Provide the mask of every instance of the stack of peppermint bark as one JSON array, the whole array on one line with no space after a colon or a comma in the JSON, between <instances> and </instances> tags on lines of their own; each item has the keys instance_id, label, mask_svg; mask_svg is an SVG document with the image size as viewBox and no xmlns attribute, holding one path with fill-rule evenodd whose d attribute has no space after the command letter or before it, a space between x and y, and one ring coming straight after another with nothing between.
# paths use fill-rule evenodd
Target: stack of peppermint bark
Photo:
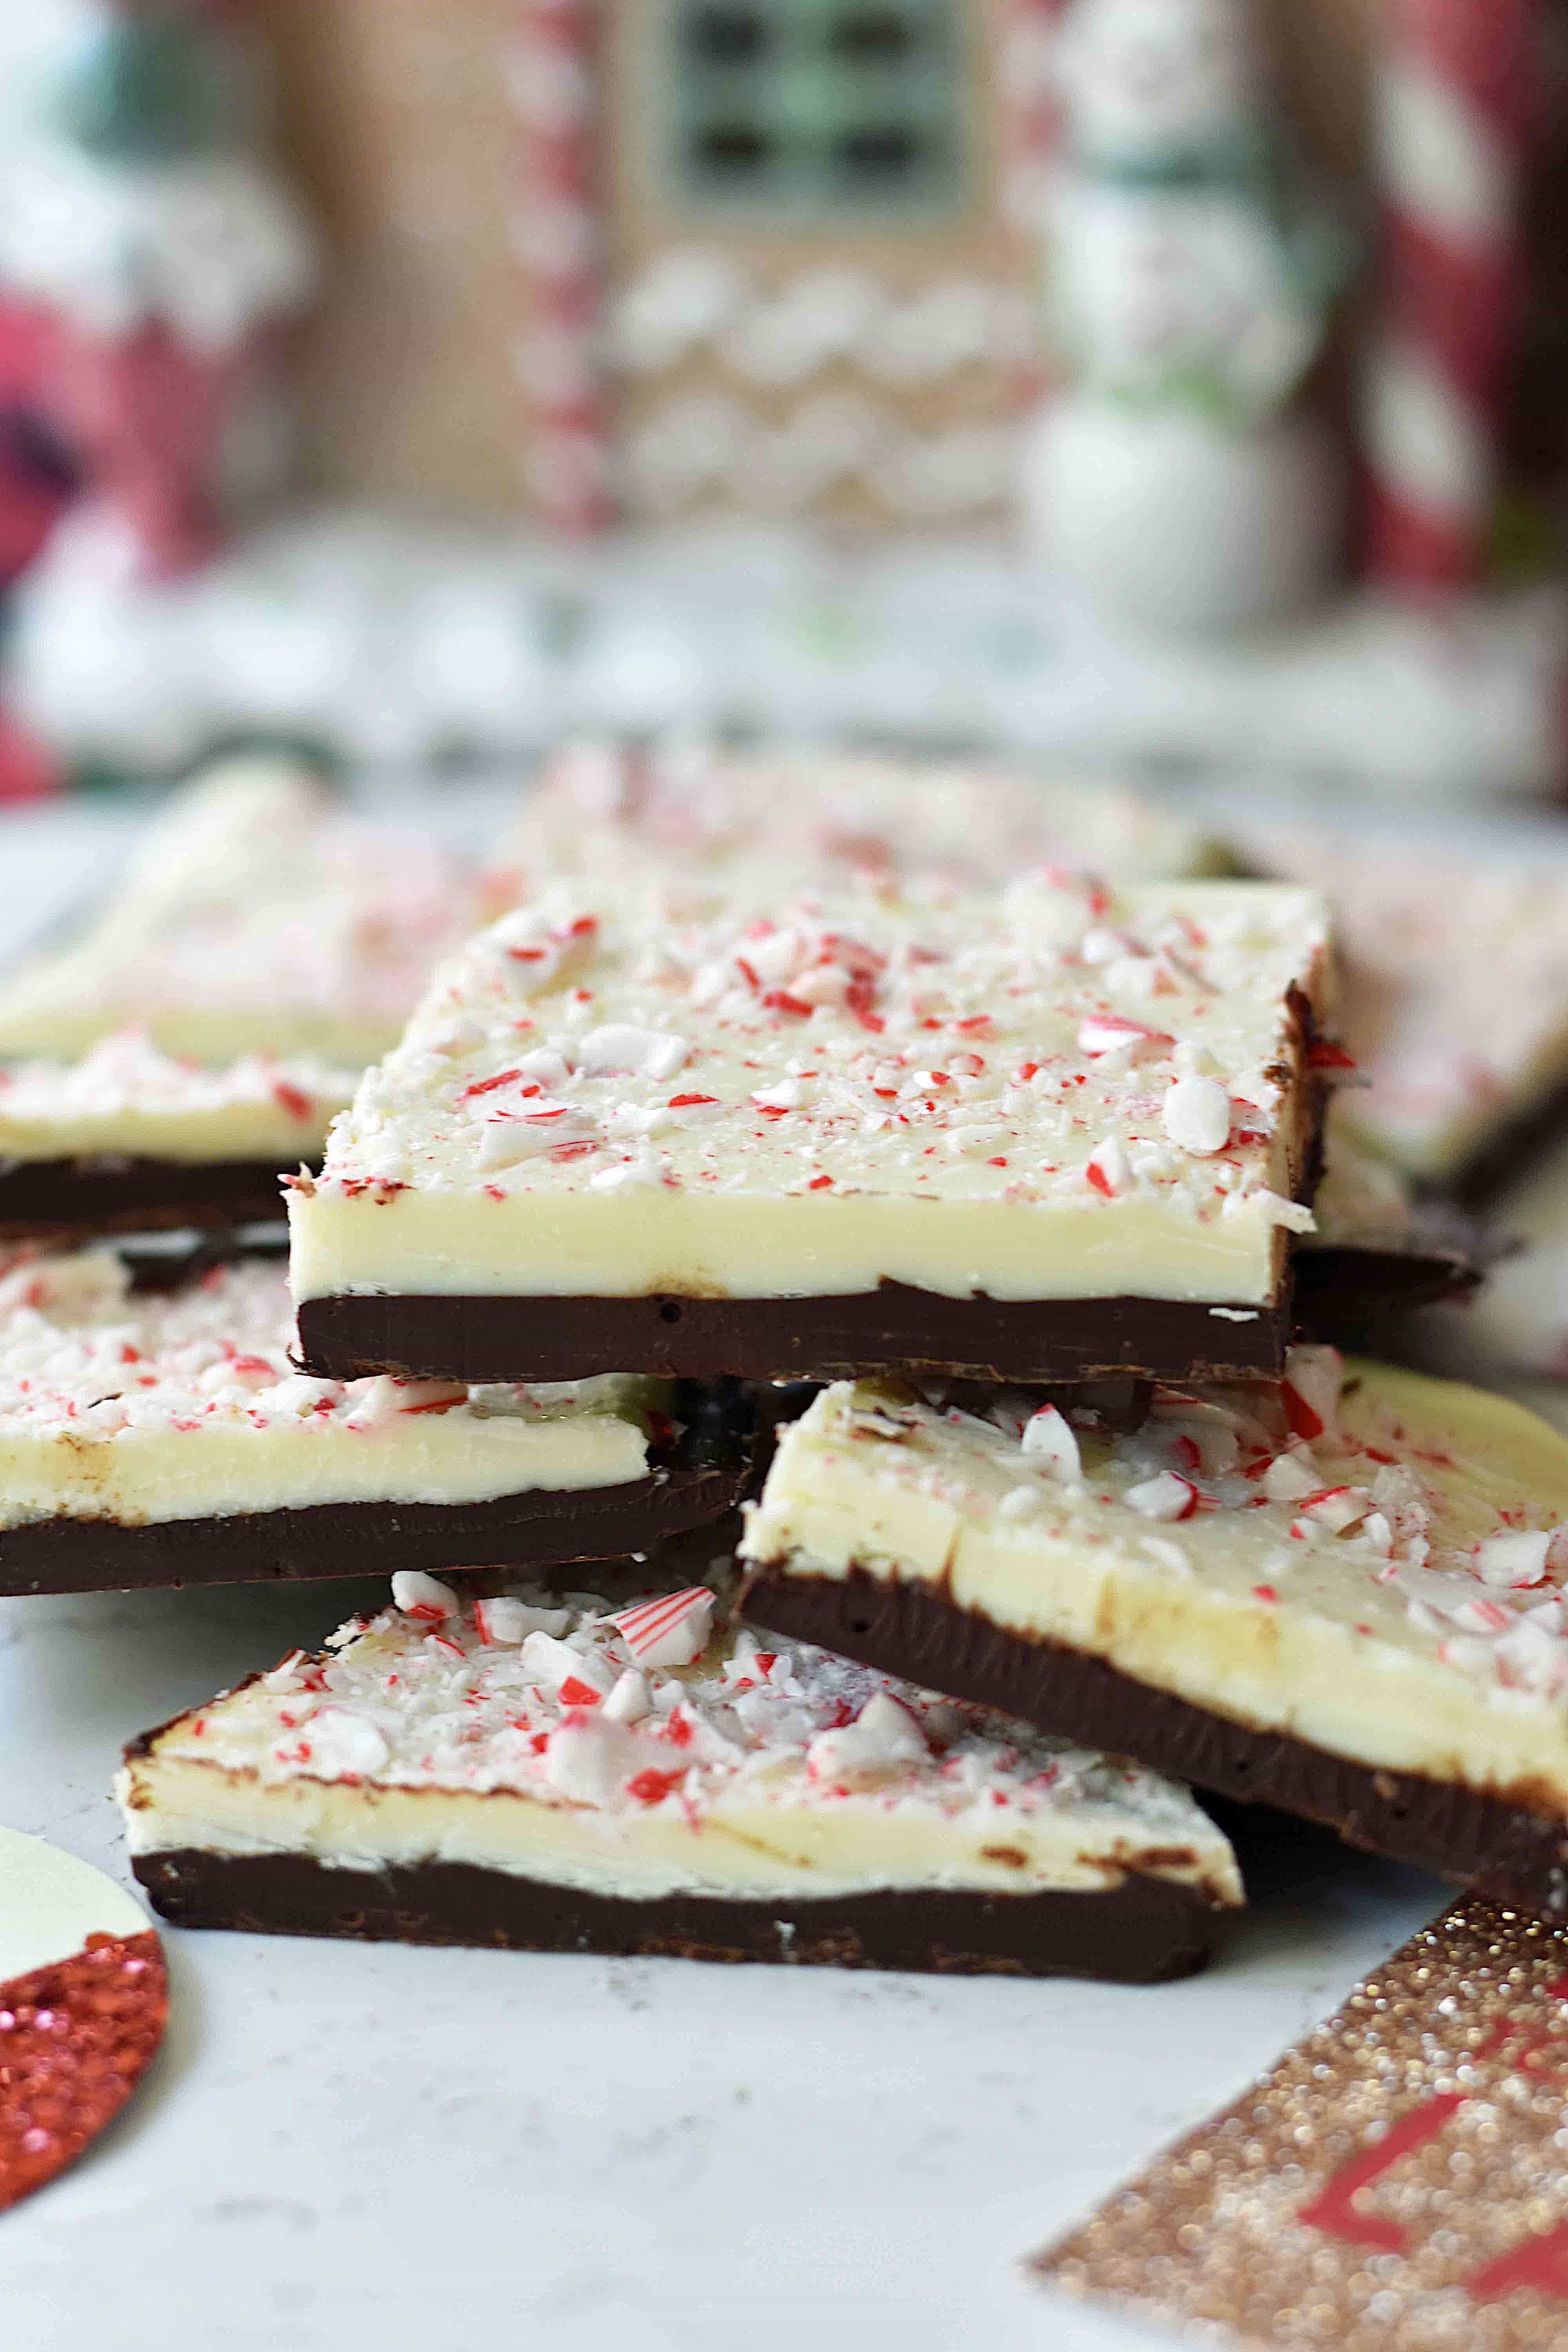
<instances>
[{"instance_id":1,"label":"stack of peppermint bark","mask_svg":"<svg viewBox=\"0 0 1568 2352\"><path fill-rule=\"evenodd\" d=\"M331 1115L348 1105L363 1067L397 1039L436 962L510 895L504 877L451 858L431 836L355 815L297 763L228 761L180 795L149 833L116 893L70 938L31 957L0 986L0 1232L11 1245L0 1271L0 1593L331 1576L373 1559L395 1569L591 1559L708 1520L736 1500L746 1464L728 1397L679 1395L668 1382L615 1377L545 1385L320 1381L299 1370L286 1266L281 1178L320 1157Z\"/></svg>"},{"instance_id":2,"label":"stack of peppermint bark","mask_svg":"<svg viewBox=\"0 0 1568 2352\"><path fill-rule=\"evenodd\" d=\"M350 815L299 762L257 757L226 761L172 800L105 905L0 982L0 1238L71 1237L78 1233L224 1228L279 1217L279 1173L318 1158L331 1118L350 1102L360 1071L395 1041L434 962L485 918L488 879L448 856L428 834Z\"/></svg>"},{"instance_id":3,"label":"stack of peppermint bark","mask_svg":"<svg viewBox=\"0 0 1568 2352\"><path fill-rule=\"evenodd\" d=\"M1118 812L1092 795L1073 816L986 779L780 758L668 764L577 751L526 812L510 845L520 903L450 956L288 1201L303 1413L373 1486L361 1435L449 1420L464 1462L498 1422L572 1433L547 1553L533 1516L491 1476L482 1544L398 1556L407 1491L374 1524L391 1604L133 1744L120 1787L136 1871L166 1916L190 1924L570 1948L1157 1979L1197 1965L1243 1889L1226 1838L1169 1774L1329 1821L1352 1839L1545 1909L1566 1902L1559 1523L1568 1517L1568 1443L1503 1400L1340 1355L1324 1335L1356 1288L1352 1246L1298 1331L1291 1301L1310 1232L1327 1076L1338 1072L1325 904L1292 885L1139 876L1147 838L1126 810L1115 877L1084 870L1083 826L1113 834ZM734 1446L748 1420L764 1433L743 1518Z\"/></svg>"}]
</instances>

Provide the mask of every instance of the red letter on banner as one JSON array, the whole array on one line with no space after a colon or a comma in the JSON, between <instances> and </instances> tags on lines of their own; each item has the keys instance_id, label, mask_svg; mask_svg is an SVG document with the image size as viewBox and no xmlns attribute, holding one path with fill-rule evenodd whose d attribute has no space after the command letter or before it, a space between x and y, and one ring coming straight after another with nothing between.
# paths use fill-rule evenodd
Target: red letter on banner
<instances>
[{"instance_id":1,"label":"red letter on banner","mask_svg":"<svg viewBox=\"0 0 1568 2352\"><path fill-rule=\"evenodd\" d=\"M1399 2225L1355 2211L1352 2200L1406 2155L1438 2135L1454 2111L1464 2103L1464 2094L1442 2094L1425 2102L1394 2126L1378 2142L1342 2166L1314 2200L1299 2209L1297 2219L1341 2240L1390 2252L1406 2251L1406 2233Z\"/></svg>"}]
</instances>

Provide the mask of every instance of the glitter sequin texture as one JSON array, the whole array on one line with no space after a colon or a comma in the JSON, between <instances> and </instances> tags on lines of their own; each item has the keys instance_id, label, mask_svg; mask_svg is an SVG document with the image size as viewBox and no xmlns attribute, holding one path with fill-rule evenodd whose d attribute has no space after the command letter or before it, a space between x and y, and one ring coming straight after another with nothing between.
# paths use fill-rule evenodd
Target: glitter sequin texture
<instances>
[{"instance_id":1,"label":"glitter sequin texture","mask_svg":"<svg viewBox=\"0 0 1568 2352\"><path fill-rule=\"evenodd\" d=\"M123 1938L93 1934L79 1952L0 1986L0 2210L37 2189L74 2161L127 2101L162 2042L167 2014L166 1972L159 1937L150 1931Z\"/></svg>"},{"instance_id":2,"label":"glitter sequin texture","mask_svg":"<svg viewBox=\"0 0 1568 2352\"><path fill-rule=\"evenodd\" d=\"M1568 1931L1497 1905L1466 1900L1419 1933L1226 2112L1169 2151L1031 2266L1042 2281L1212 2344L1370 2352L1540 2352L1568 2344Z\"/></svg>"}]
</instances>

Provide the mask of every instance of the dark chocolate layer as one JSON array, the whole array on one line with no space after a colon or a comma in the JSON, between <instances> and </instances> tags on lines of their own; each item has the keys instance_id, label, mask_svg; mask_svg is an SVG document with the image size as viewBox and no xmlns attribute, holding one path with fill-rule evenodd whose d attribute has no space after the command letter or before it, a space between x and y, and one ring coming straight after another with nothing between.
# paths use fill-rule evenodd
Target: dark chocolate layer
<instances>
[{"instance_id":1,"label":"dark chocolate layer","mask_svg":"<svg viewBox=\"0 0 1568 2352\"><path fill-rule=\"evenodd\" d=\"M1201 1891L1152 1875L1133 1875L1109 1891L994 1895L931 1889L791 1902L680 1895L646 1899L597 1895L470 1864L428 1862L371 1873L330 1867L301 1854L235 1856L186 1848L136 1856L134 1872L161 1916L178 1926L542 1951L821 1965L961 1974L1068 1975L1137 1983L1163 1981L1200 1969L1212 1949L1217 1916Z\"/></svg>"},{"instance_id":2,"label":"dark chocolate layer","mask_svg":"<svg viewBox=\"0 0 1568 2352\"><path fill-rule=\"evenodd\" d=\"M1468 1246L1457 1235L1452 1243L1420 1244L1405 1249L1346 1244L1300 1250L1295 1255L1294 1316L1296 1330L1306 1339L1361 1350L1380 1325L1397 1316L1443 1300L1463 1298L1481 1284L1491 1256L1477 1233Z\"/></svg>"},{"instance_id":3,"label":"dark chocolate layer","mask_svg":"<svg viewBox=\"0 0 1568 2352\"><path fill-rule=\"evenodd\" d=\"M59 1242L94 1234L187 1227L217 1228L279 1216L282 1171L275 1162L250 1160L186 1163L145 1157L95 1154L38 1160L0 1160L0 1240L32 1239Z\"/></svg>"},{"instance_id":4,"label":"dark chocolate layer","mask_svg":"<svg viewBox=\"0 0 1568 2352\"><path fill-rule=\"evenodd\" d=\"M0 1595L327 1578L416 1568L443 1570L450 1567L550 1567L619 1557L722 1517L745 1491L746 1471L739 1465L724 1470L678 1470L602 1488L527 1491L489 1501L451 1505L354 1502L134 1524L64 1517L0 1530Z\"/></svg>"},{"instance_id":5,"label":"dark chocolate layer","mask_svg":"<svg viewBox=\"0 0 1568 2352\"><path fill-rule=\"evenodd\" d=\"M854 1570L847 1580L796 1576L764 1568L751 1574L740 1598L740 1616L775 1633L816 1643L909 1680L1015 1714L1045 1730L1131 1757L1174 1778L1226 1796L1268 1803L1331 1826L1352 1843L1554 1916L1568 1915L1568 1824L1506 1800L1418 1775L1361 1765L1286 1734L1237 1722L1124 1675L1103 1662L1053 1643L1015 1634L921 1584L893 1582Z\"/></svg>"},{"instance_id":6,"label":"dark chocolate layer","mask_svg":"<svg viewBox=\"0 0 1568 2352\"><path fill-rule=\"evenodd\" d=\"M298 1313L304 1367L323 1377L350 1379L378 1371L476 1381L572 1379L615 1368L660 1375L707 1378L727 1373L748 1379L838 1378L890 1370L1001 1381L1051 1383L1128 1371L1183 1382L1279 1375L1289 1328L1289 1296L1273 1307L1215 1310L1207 1305L1137 1297L1023 1302L947 1297L885 1280L874 1293L805 1297L544 1297L336 1294L303 1301Z\"/></svg>"}]
</instances>

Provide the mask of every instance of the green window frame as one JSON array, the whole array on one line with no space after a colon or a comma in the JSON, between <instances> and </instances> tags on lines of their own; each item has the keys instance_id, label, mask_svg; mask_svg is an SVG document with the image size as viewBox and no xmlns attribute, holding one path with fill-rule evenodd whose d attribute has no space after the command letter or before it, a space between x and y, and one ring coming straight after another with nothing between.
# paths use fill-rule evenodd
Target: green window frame
<instances>
[{"instance_id":1,"label":"green window frame","mask_svg":"<svg viewBox=\"0 0 1568 2352\"><path fill-rule=\"evenodd\" d=\"M666 0L660 67L668 95L668 182L681 211L743 218L749 226L925 225L959 210L967 181L965 0Z\"/></svg>"}]
</instances>

